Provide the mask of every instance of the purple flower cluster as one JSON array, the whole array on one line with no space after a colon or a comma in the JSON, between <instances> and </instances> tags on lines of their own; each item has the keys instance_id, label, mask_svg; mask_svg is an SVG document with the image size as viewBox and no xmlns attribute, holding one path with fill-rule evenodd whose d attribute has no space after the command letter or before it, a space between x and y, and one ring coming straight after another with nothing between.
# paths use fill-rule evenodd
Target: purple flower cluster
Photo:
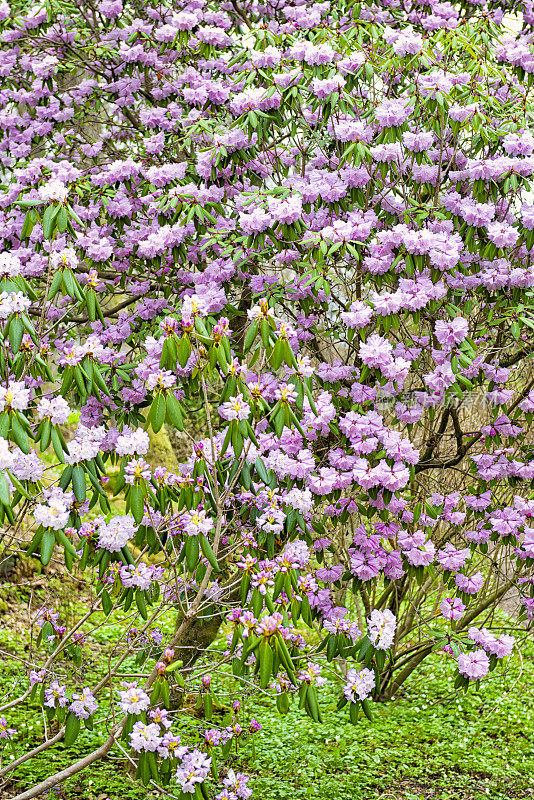
<instances>
[{"instance_id":1,"label":"purple flower cluster","mask_svg":"<svg viewBox=\"0 0 534 800\"><path fill-rule=\"evenodd\" d=\"M50 17L38 6L12 9L0 2L0 160L4 177L0 199L0 513L24 548L47 564L53 553L95 586L106 614L111 606L144 619L111 646L110 682L139 675L147 658L156 678L152 698L130 678L116 694L132 749L138 754L142 779L165 759L182 793L199 796L212 760L170 733L170 714L163 706L174 656L144 620L178 606L187 619L226 616L230 630L224 653L211 647L191 670L208 709L222 661L279 694L280 709L299 682L302 707L318 719L314 699L327 674L322 661L353 657L342 693L351 704L367 700L372 693L389 652L401 664L415 620L437 619L430 636L450 642L463 684L483 677L515 646L508 634L461 625L479 619L489 597L516 573L527 615L534 613L533 391L531 384L534 210L528 191L534 171L531 83L534 66L531 2L523 3L524 30L508 37L502 8L444 2L362 4L356 26L351 3L236 3L190 0L168 5L99 0L89 16L75 6ZM88 687L69 695L58 670L30 674L30 684L49 714L91 721L99 705ZM249 798L248 778L225 767L217 800ZM231 726L205 731L208 747L223 746L248 730L237 706ZM46 608L38 617L45 649L68 632ZM61 652L79 663L79 631L68 635ZM323 648L314 654L302 626L323 630ZM456 36L474 43L446 58L443 43ZM0 738L14 735L1 717Z\"/></svg>"}]
</instances>

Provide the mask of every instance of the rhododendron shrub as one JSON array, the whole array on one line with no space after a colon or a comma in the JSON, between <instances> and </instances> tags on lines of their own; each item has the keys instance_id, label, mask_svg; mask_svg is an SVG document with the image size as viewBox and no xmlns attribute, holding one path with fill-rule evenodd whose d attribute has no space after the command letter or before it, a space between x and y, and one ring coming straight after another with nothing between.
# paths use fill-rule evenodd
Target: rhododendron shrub
<instances>
[{"instance_id":1,"label":"rhododendron shrub","mask_svg":"<svg viewBox=\"0 0 534 800\"><path fill-rule=\"evenodd\" d=\"M534 455L532 451L534 319L533 81L534 55L528 7L513 30L500 8L473 3L409 3L190 1L0 4L0 159L2 166L0 282L0 492L3 559L14 553L68 570L91 595L69 627L50 604L33 613L26 677L1 701L0 739L14 748L0 765L1 778L42 749L73 745L82 727L103 731L99 747L16 797L29 800L115 751L128 755L144 785L168 786L173 797L248 798L248 777L228 769L228 751L262 727L246 716L239 701L252 691L273 699L282 714L294 703L318 723L328 711L319 689L328 681L353 722L393 695L431 652L450 661L459 691L484 679L515 646L496 614L500 601L514 592L527 629L534 610ZM20 742L9 715L16 707L54 722L53 734L32 752ZM123 620L101 674L82 670L104 618ZM154 461L150 442L167 432L175 446L176 467ZM180 726L190 695L197 697L198 734ZM232 710L217 724L212 712L217 702Z\"/></svg>"}]
</instances>

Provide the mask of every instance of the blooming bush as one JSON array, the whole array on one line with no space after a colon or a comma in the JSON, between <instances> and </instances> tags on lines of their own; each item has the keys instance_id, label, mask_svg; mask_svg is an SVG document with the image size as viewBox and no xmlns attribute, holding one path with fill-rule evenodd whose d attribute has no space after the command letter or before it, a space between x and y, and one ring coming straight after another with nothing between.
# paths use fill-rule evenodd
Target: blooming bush
<instances>
[{"instance_id":1,"label":"blooming bush","mask_svg":"<svg viewBox=\"0 0 534 800\"><path fill-rule=\"evenodd\" d=\"M519 35L496 4L462 3L247 2L102 0L88 5L59 0L46 8L21 2L0 4L2 169L0 283L0 498L3 558L13 552L61 565L92 588L87 611L68 627L49 606L33 618L36 647L26 664L27 679L0 708L0 739L13 742L14 759L3 761L0 778L44 748L73 745L82 727L102 727L103 745L16 797L29 800L119 748L133 761L139 779L190 797L247 798L247 777L228 768L229 749L262 725L242 712L240 697L253 690L272 698L282 714L295 702L318 723L322 717L319 687L332 681L351 720L372 715L372 703L392 697L424 659L437 649L455 665L458 691L484 678L511 652L515 640L498 627L495 611L506 594L516 591L527 626L534 611L534 457L531 432L534 415L534 206L529 189L534 167L532 14L526 5ZM80 677L94 620L118 614L124 622L101 678L89 687ZM31 716L41 706L58 731L34 751L20 749L8 715L19 704ZM202 741L177 732L191 693L204 719ZM153 460L150 441L169 432L179 457L175 468ZM217 727L212 719L217 698L234 705L229 717ZM176 616L174 634L163 636L157 623ZM219 633L226 645L209 649Z\"/></svg>"}]
</instances>

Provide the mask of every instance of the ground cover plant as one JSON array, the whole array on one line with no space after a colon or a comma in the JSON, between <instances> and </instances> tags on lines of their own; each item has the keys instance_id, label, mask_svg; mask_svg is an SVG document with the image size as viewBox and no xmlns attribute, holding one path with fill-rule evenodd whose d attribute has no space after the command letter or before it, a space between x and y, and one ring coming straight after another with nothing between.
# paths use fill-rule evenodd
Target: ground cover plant
<instances>
[{"instance_id":1,"label":"ground cover plant","mask_svg":"<svg viewBox=\"0 0 534 800\"><path fill-rule=\"evenodd\" d=\"M534 605L534 459L531 424L534 418L534 241L532 95L534 58L529 7L472 4L253 2L53 2L0 4L0 161L2 165L0 285L0 506L3 571L40 569L49 598L30 599L20 636L27 646L0 701L0 738L6 749L0 780L44 757L50 771L19 791L15 800L29 800L118 758L127 758L137 784L177 798L249 798L251 778L231 765L257 741L268 745L256 715L242 723L244 705L270 703L281 731L300 709L316 724L344 726L378 715L386 726L389 702L440 657L452 666L452 693L477 690L527 650ZM44 740L24 734L39 716ZM52 591L53 579L62 583L67 598ZM509 28L508 9L523 27Z\"/></svg>"},{"instance_id":2,"label":"ground cover plant","mask_svg":"<svg viewBox=\"0 0 534 800\"><path fill-rule=\"evenodd\" d=\"M530 647L513 655L504 670L492 673L491 679L481 684L480 691L459 695L454 689L454 668L446 654L434 654L427 666L405 684L401 697L379 710L373 724L364 718L354 727L343 713L335 710L336 696L324 688L319 694L326 713L323 725L318 725L296 707L283 717L264 700L251 697L239 715L245 724L253 717L262 719L262 731L256 736L254 749L250 739L243 742L237 754L230 755L230 768L249 773L255 794L266 800L324 798L360 800L383 797L417 800L439 798L448 800L528 798L534 791L533 769L532 652ZM82 797L86 800L139 800L152 795L150 787L136 786L124 755L119 754L58 786L53 796L68 800ZM15 769L4 796L12 797L16 786L21 788L44 779L50 773L51 761L48 751ZM23 644L15 630L17 618L23 614L23 604L10 601L0 644L4 656L23 653ZM67 766L73 754L83 755L99 743L98 730L84 732L72 749L59 747L54 754L52 765ZM42 719L28 719L23 712L13 718L14 724L33 726L24 745L43 740ZM10 681L21 668L20 662L3 660L2 681ZM197 718L195 736L202 738L203 723Z\"/></svg>"}]
</instances>

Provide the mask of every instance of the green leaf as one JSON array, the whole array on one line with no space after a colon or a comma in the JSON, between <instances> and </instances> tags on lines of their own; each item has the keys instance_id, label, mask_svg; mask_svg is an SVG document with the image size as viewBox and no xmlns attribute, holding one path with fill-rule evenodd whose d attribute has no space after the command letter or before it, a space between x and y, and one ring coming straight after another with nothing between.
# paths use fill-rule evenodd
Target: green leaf
<instances>
[{"instance_id":1,"label":"green leaf","mask_svg":"<svg viewBox=\"0 0 534 800\"><path fill-rule=\"evenodd\" d=\"M21 207L22 208L32 208L36 206L41 205L43 201L41 200L30 200L26 199L26 200L22 199L24 200L20 200L16 201L15 205L17 205Z\"/></svg>"},{"instance_id":2,"label":"green leaf","mask_svg":"<svg viewBox=\"0 0 534 800\"><path fill-rule=\"evenodd\" d=\"M11 431L15 442L26 455L30 452L30 448L28 435L19 420L16 414L11 414Z\"/></svg>"},{"instance_id":3,"label":"green leaf","mask_svg":"<svg viewBox=\"0 0 534 800\"><path fill-rule=\"evenodd\" d=\"M281 437L284 429L285 423L285 413L284 408L280 408L274 419L274 428L276 433L278 437Z\"/></svg>"},{"instance_id":4,"label":"green leaf","mask_svg":"<svg viewBox=\"0 0 534 800\"><path fill-rule=\"evenodd\" d=\"M228 371L228 362L225 349L223 344L218 344L220 345L215 346L216 353L219 364L224 375L227 375Z\"/></svg>"},{"instance_id":5,"label":"green leaf","mask_svg":"<svg viewBox=\"0 0 534 800\"><path fill-rule=\"evenodd\" d=\"M58 530L60 531L55 531L56 542L64 548L66 556L68 554L72 559L77 558L77 552L72 544L67 537L64 531Z\"/></svg>"},{"instance_id":6,"label":"green leaf","mask_svg":"<svg viewBox=\"0 0 534 800\"><path fill-rule=\"evenodd\" d=\"M100 391L109 396L111 395L106 384L103 378L100 370L97 364L93 362L92 365L92 378L94 382L97 386Z\"/></svg>"},{"instance_id":7,"label":"green leaf","mask_svg":"<svg viewBox=\"0 0 534 800\"><path fill-rule=\"evenodd\" d=\"M102 608L104 609L104 613L106 617L110 615L113 608L113 603L111 602L111 598L108 593L104 590L101 597L102 603Z\"/></svg>"},{"instance_id":8,"label":"green leaf","mask_svg":"<svg viewBox=\"0 0 534 800\"><path fill-rule=\"evenodd\" d=\"M205 717L208 721L212 719L213 713L213 698L210 692L206 692L203 697L204 713Z\"/></svg>"},{"instance_id":9,"label":"green leaf","mask_svg":"<svg viewBox=\"0 0 534 800\"><path fill-rule=\"evenodd\" d=\"M317 695L315 687L310 685L307 694L307 698L306 709L313 720L318 723L321 722L321 717L317 699Z\"/></svg>"},{"instance_id":10,"label":"green leaf","mask_svg":"<svg viewBox=\"0 0 534 800\"><path fill-rule=\"evenodd\" d=\"M67 747L70 747L76 740L80 731L81 725L81 721L74 713L70 712L67 717L65 727L65 731L64 742Z\"/></svg>"},{"instance_id":11,"label":"green leaf","mask_svg":"<svg viewBox=\"0 0 534 800\"><path fill-rule=\"evenodd\" d=\"M29 237L34 227L37 217L36 213L32 210L28 210L26 214L25 218L21 232L21 241Z\"/></svg>"},{"instance_id":12,"label":"green leaf","mask_svg":"<svg viewBox=\"0 0 534 800\"><path fill-rule=\"evenodd\" d=\"M56 428L52 428L51 435L51 439L54 451L58 459L61 463L65 462L64 452L60 438L58 432Z\"/></svg>"},{"instance_id":13,"label":"green leaf","mask_svg":"<svg viewBox=\"0 0 534 800\"><path fill-rule=\"evenodd\" d=\"M9 326L9 340L12 352L15 356L19 351L22 342L24 331L24 326L18 314L12 317Z\"/></svg>"},{"instance_id":14,"label":"green leaf","mask_svg":"<svg viewBox=\"0 0 534 800\"><path fill-rule=\"evenodd\" d=\"M148 753L142 752L139 757L139 769L142 783L146 786L149 784L151 776L150 765L147 758Z\"/></svg>"},{"instance_id":15,"label":"green leaf","mask_svg":"<svg viewBox=\"0 0 534 800\"><path fill-rule=\"evenodd\" d=\"M234 455L237 460L240 456L243 449L243 437L241 433L237 424L235 424L235 420L230 423L231 429L231 435L232 447L234 451Z\"/></svg>"},{"instance_id":16,"label":"green leaf","mask_svg":"<svg viewBox=\"0 0 534 800\"><path fill-rule=\"evenodd\" d=\"M362 708L367 718L372 722L374 721L374 717L371 710L371 704L369 698L367 698L362 701Z\"/></svg>"},{"instance_id":17,"label":"green leaf","mask_svg":"<svg viewBox=\"0 0 534 800\"><path fill-rule=\"evenodd\" d=\"M84 470L80 464L76 464L73 468L72 477L72 487L77 501L81 503L85 502L86 496L86 478Z\"/></svg>"},{"instance_id":18,"label":"green leaf","mask_svg":"<svg viewBox=\"0 0 534 800\"><path fill-rule=\"evenodd\" d=\"M10 501L9 484L8 480L7 475L4 471L0 471L0 502L5 506L10 506Z\"/></svg>"},{"instance_id":19,"label":"green leaf","mask_svg":"<svg viewBox=\"0 0 534 800\"><path fill-rule=\"evenodd\" d=\"M10 427L10 415L6 412L0 412L0 436L3 438L8 438L9 431Z\"/></svg>"},{"instance_id":20,"label":"green leaf","mask_svg":"<svg viewBox=\"0 0 534 800\"><path fill-rule=\"evenodd\" d=\"M215 571L219 571L219 566L216 558L213 551L210 543L207 537L203 534L199 537L200 541L200 545L203 553L206 558Z\"/></svg>"},{"instance_id":21,"label":"green leaf","mask_svg":"<svg viewBox=\"0 0 534 800\"><path fill-rule=\"evenodd\" d=\"M74 369L74 376L79 392L82 397L87 397L87 391L83 376L82 368L78 365Z\"/></svg>"},{"instance_id":22,"label":"green leaf","mask_svg":"<svg viewBox=\"0 0 534 800\"><path fill-rule=\"evenodd\" d=\"M126 545L125 548L124 546L120 551L122 556L124 560L127 564L134 564L135 562L129 549Z\"/></svg>"},{"instance_id":23,"label":"green leaf","mask_svg":"<svg viewBox=\"0 0 534 800\"><path fill-rule=\"evenodd\" d=\"M331 635L328 640L326 649L327 659L328 662L331 662L335 656L337 651L337 635Z\"/></svg>"},{"instance_id":24,"label":"green leaf","mask_svg":"<svg viewBox=\"0 0 534 800\"><path fill-rule=\"evenodd\" d=\"M91 288L87 290L86 303L89 319L91 321L95 321L96 317L96 295L94 289Z\"/></svg>"},{"instance_id":25,"label":"green leaf","mask_svg":"<svg viewBox=\"0 0 534 800\"><path fill-rule=\"evenodd\" d=\"M26 554L29 555L36 553L37 549L40 545L44 534L44 529L40 525L30 543L26 549Z\"/></svg>"},{"instance_id":26,"label":"green leaf","mask_svg":"<svg viewBox=\"0 0 534 800\"><path fill-rule=\"evenodd\" d=\"M68 215L84 228L86 227L80 218L70 206L67 206Z\"/></svg>"},{"instance_id":27,"label":"green leaf","mask_svg":"<svg viewBox=\"0 0 534 800\"><path fill-rule=\"evenodd\" d=\"M184 423L180 404L176 397L172 393L168 393L166 399L166 414L168 422L180 431L184 431Z\"/></svg>"},{"instance_id":28,"label":"green leaf","mask_svg":"<svg viewBox=\"0 0 534 800\"><path fill-rule=\"evenodd\" d=\"M146 752L146 760L149 766L150 772L152 779L157 780L159 776L158 775L156 756L155 752Z\"/></svg>"},{"instance_id":29,"label":"green leaf","mask_svg":"<svg viewBox=\"0 0 534 800\"><path fill-rule=\"evenodd\" d=\"M278 339L272 351L270 358L270 363L274 370L278 370L284 358L284 350L283 341L280 339Z\"/></svg>"},{"instance_id":30,"label":"green leaf","mask_svg":"<svg viewBox=\"0 0 534 800\"><path fill-rule=\"evenodd\" d=\"M273 652L268 640L263 640L259 647L258 656L260 664L260 686L262 689L266 689L271 680L273 668Z\"/></svg>"},{"instance_id":31,"label":"green leaf","mask_svg":"<svg viewBox=\"0 0 534 800\"><path fill-rule=\"evenodd\" d=\"M292 680L292 675L294 671L294 665L291 658L289 651L285 642L281 634L278 631L276 639L276 644L277 650L279 654L280 659L286 671Z\"/></svg>"},{"instance_id":32,"label":"green leaf","mask_svg":"<svg viewBox=\"0 0 534 800\"><path fill-rule=\"evenodd\" d=\"M187 568L190 573L194 572L198 565L199 561L199 541L197 536L187 536L184 547L185 547L185 559Z\"/></svg>"},{"instance_id":33,"label":"green leaf","mask_svg":"<svg viewBox=\"0 0 534 800\"><path fill-rule=\"evenodd\" d=\"M51 283L47 297L48 301L49 300L53 299L60 289L62 281L63 274L63 270L60 269L55 273Z\"/></svg>"},{"instance_id":34,"label":"green leaf","mask_svg":"<svg viewBox=\"0 0 534 800\"><path fill-rule=\"evenodd\" d=\"M278 709L279 713L283 715L289 713L289 701L287 692L283 692L283 693L277 696L276 704Z\"/></svg>"},{"instance_id":35,"label":"green leaf","mask_svg":"<svg viewBox=\"0 0 534 800\"><path fill-rule=\"evenodd\" d=\"M56 222L59 233L64 233L67 227L68 218L66 209L64 206L60 206L59 210L57 214Z\"/></svg>"},{"instance_id":36,"label":"green leaf","mask_svg":"<svg viewBox=\"0 0 534 800\"><path fill-rule=\"evenodd\" d=\"M74 279L73 274L70 269L66 268L62 271L63 279L63 283L66 290L69 296L75 298L76 294Z\"/></svg>"},{"instance_id":37,"label":"green leaf","mask_svg":"<svg viewBox=\"0 0 534 800\"><path fill-rule=\"evenodd\" d=\"M191 353L191 345L190 340L188 336L184 334L181 338L178 347L178 360L182 368L186 366Z\"/></svg>"},{"instance_id":38,"label":"green leaf","mask_svg":"<svg viewBox=\"0 0 534 800\"><path fill-rule=\"evenodd\" d=\"M51 434L52 430L51 421L49 417L45 417L42 422L40 440L40 449L42 453L49 447L51 439Z\"/></svg>"},{"instance_id":39,"label":"green leaf","mask_svg":"<svg viewBox=\"0 0 534 800\"><path fill-rule=\"evenodd\" d=\"M73 468L71 465L66 465L63 471L59 481L58 485L63 491L67 488L71 481Z\"/></svg>"},{"instance_id":40,"label":"green leaf","mask_svg":"<svg viewBox=\"0 0 534 800\"><path fill-rule=\"evenodd\" d=\"M135 601L138 609L143 619L146 620L148 616L144 595L142 591L137 590L135 594Z\"/></svg>"},{"instance_id":41,"label":"green leaf","mask_svg":"<svg viewBox=\"0 0 534 800\"><path fill-rule=\"evenodd\" d=\"M264 348L268 350L270 347L269 337L270 335L270 327L268 321L265 319L263 319L260 324L260 329L261 337Z\"/></svg>"},{"instance_id":42,"label":"green leaf","mask_svg":"<svg viewBox=\"0 0 534 800\"><path fill-rule=\"evenodd\" d=\"M48 206L45 211L43 217L43 234L45 239L51 239L54 230L56 218L60 210L59 204L54 206Z\"/></svg>"},{"instance_id":43,"label":"green leaf","mask_svg":"<svg viewBox=\"0 0 534 800\"><path fill-rule=\"evenodd\" d=\"M244 342L244 348L245 354L249 350L253 343L256 337L258 330L258 322L254 321L249 327L246 334Z\"/></svg>"},{"instance_id":44,"label":"green leaf","mask_svg":"<svg viewBox=\"0 0 534 800\"><path fill-rule=\"evenodd\" d=\"M262 460L259 456L255 463L255 469L257 473L261 479L265 484L269 484L270 480L266 469Z\"/></svg>"},{"instance_id":45,"label":"green leaf","mask_svg":"<svg viewBox=\"0 0 534 800\"><path fill-rule=\"evenodd\" d=\"M142 487L138 484L134 484L131 488L129 495L130 507L135 520L137 524L140 524L144 515L144 495Z\"/></svg>"},{"instance_id":46,"label":"green leaf","mask_svg":"<svg viewBox=\"0 0 534 800\"><path fill-rule=\"evenodd\" d=\"M150 421L154 432L158 433L163 426L165 420L166 410L166 403L165 396L160 392L155 395L152 403L149 414Z\"/></svg>"},{"instance_id":47,"label":"green leaf","mask_svg":"<svg viewBox=\"0 0 534 800\"><path fill-rule=\"evenodd\" d=\"M299 692L299 708L301 709L305 707L307 699L307 695L309 686L309 683L303 682L300 687Z\"/></svg>"},{"instance_id":48,"label":"green leaf","mask_svg":"<svg viewBox=\"0 0 534 800\"><path fill-rule=\"evenodd\" d=\"M52 557L54 550L56 541L55 538L54 531L50 529L46 529L43 534L41 541L41 561L44 566L48 565Z\"/></svg>"},{"instance_id":49,"label":"green leaf","mask_svg":"<svg viewBox=\"0 0 534 800\"><path fill-rule=\"evenodd\" d=\"M167 680L163 676L162 680L161 691L163 702L166 708L170 708L170 701L169 684Z\"/></svg>"}]
</instances>

